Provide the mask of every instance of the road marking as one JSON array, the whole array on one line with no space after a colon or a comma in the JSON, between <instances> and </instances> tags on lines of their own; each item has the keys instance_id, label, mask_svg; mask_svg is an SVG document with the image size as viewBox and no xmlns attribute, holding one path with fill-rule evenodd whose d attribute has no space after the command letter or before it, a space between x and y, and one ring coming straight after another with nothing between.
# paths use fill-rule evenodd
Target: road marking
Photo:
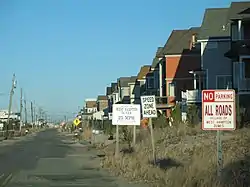
<instances>
[{"instance_id":1,"label":"road marking","mask_svg":"<svg viewBox=\"0 0 250 187\"><path fill-rule=\"evenodd\" d=\"M3 184L0 184L1 187L5 187L10 181L11 180L13 175L12 174L11 172L4 180L2 183Z\"/></svg>"}]
</instances>

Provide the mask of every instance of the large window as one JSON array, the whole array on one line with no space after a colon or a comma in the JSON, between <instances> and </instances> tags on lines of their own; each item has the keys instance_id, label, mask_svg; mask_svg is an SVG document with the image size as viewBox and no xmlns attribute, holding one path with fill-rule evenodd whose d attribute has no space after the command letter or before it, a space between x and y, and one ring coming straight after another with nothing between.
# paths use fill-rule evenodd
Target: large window
<instances>
[{"instance_id":1,"label":"large window","mask_svg":"<svg viewBox=\"0 0 250 187\"><path fill-rule=\"evenodd\" d=\"M172 82L168 84L169 90L169 96L175 96L175 92L176 86L174 82Z\"/></svg>"},{"instance_id":2,"label":"large window","mask_svg":"<svg viewBox=\"0 0 250 187\"><path fill-rule=\"evenodd\" d=\"M244 74L245 78L250 79L250 59L242 59L242 62L244 62Z\"/></svg>"},{"instance_id":3,"label":"large window","mask_svg":"<svg viewBox=\"0 0 250 187\"><path fill-rule=\"evenodd\" d=\"M230 75L220 75L218 76L217 77L217 89L225 89L229 88L228 89L232 88L232 76Z\"/></svg>"},{"instance_id":4,"label":"large window","mask_svg":"<svg viewBox=\"0 0 250 187\"><path fill-rule=\"evenodd\" d=\"M151 89L154 88L154 78L152 77L148 77L147 82L147 88Z\"/></svg>"},{"instance_id":5,"label":"large window","mask_svg":"<svg viewBox=\"0 0 250 187\"><path fill-rule=\"evenodd\" d=\"M240 39L239 36L238 23L235 23L231 25L231 36L233 41L236 41ZM241 32L241 37L245 36L244 35L244 30L242 25Z\"/></svg>"}]
</instances>

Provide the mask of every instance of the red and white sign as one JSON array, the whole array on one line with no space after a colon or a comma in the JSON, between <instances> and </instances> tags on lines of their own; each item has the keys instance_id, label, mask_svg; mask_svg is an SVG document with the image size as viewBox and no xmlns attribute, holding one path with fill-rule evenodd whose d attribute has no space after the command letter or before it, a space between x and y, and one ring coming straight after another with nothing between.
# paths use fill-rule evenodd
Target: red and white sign
<instances>
[{"instance_id":1,"label":"red and white sign","mask_svg":"<svg viewBox=\"0 0 250 187\"><path fill-rule=\"evenodd\" d=\"M202 129L205 130L235 130L236 126L236 118L235 97L235 91L233 90L203 90L202 93Z\"/></svg>"}]
</instances>

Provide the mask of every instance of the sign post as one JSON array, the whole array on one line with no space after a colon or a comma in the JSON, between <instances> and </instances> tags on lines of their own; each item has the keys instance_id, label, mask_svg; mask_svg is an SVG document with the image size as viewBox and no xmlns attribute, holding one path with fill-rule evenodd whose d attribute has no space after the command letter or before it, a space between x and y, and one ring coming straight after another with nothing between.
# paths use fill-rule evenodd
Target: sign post
<instances>
[{"instance_id":1,"label":"sign post","mask_svg":"<svg viewBox=\"0 0 250 187\"><path fill-rule=\"evenodd\" d=\"M153 95L149 96L141 96L142 112L143 118L149 118L149 124L151 136L152 147L153 153L153 161L155 165L156 163L156 158L154 138L153 127L152 122L152 118L158 117L157 116L157 111L156 107L155 96Z\"/></svg>"},{"instance_id":2,"label":"sign post","mask_svg":"<svg viewBox=\"0 0 250 187\"><path fill-rule=\"evenodd\" d=\"M202 93L202 129L205 130L216 130L217 132L217 173L218 177L220 177L222 172L223 164L222 146L221 135L221 131L229 130L233 131L236 127L236 119L235 96L235 91L233 90L203 90Z\"/></svg>"},{"instance_id":3,"label":"sign post","mask_svg":"<svg viewBox=\"0 0 250 187\"><path fill-rule=\"evenodd\" d=\"M118 157L119 155L119 126L122 125L140 125L140 115L141 113L139 104L114 104L113 106L112 121L112 125L116 125L116 147L115 156Z\"/></svg>"}]
</instances>

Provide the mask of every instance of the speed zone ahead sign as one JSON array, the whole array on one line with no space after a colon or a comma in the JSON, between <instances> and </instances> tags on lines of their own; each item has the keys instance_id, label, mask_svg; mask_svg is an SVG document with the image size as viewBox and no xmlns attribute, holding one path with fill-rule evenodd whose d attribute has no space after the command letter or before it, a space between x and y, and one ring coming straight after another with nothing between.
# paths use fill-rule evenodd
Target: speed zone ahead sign
<instances>
[{"instance_id":1,"label":"speed zone ahead sign","mask_svg":"<svg viewBox=\"0 0 250 187\"><path fill-rule=\"evenodd\" d=\"M202 93L202 129L205 130L235 130L236 126L236 119L235 98L235 91L233 90L203 90Z\"/></svg>"}]
</instances>

